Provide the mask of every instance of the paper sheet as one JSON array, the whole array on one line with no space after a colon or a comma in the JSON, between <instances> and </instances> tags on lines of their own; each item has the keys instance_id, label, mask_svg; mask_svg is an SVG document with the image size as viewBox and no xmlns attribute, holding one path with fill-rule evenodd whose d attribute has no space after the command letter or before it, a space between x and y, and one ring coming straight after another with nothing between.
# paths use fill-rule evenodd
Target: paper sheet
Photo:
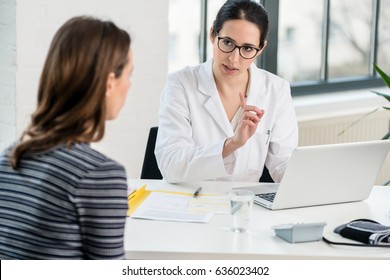
<instances>
[{"instance_id":1,"label":"paper sheet","mask_svg":"<svg viewBox=\"0 0 390 280\"><path fill-rule=\"evenodd\" d=\"M158 192L151 192L147 198L135 211L130 217L134 218L184 222L193 222L206 223L210 221L215 213L224 213L225 211L221 205L221 198L215 196L194 198L191 196ZM210 202L214 200L214 204ZM228 209L228 204L226 208Z\"/></svg>"},{"instance_id":2,"label":"paper sheet","mask_svg":"<svg viewBox=\"0 0 390 280\"><path fill-rule=\"evenodd\" d=\"M189 211L195 212L202 213L212 212L216 214L229 214L230 207L228 198L229 197L220 195L220 196L213 195L211 196L200 196L195 199L191 199L189 203Z\"/></svg>"}]
</instances>

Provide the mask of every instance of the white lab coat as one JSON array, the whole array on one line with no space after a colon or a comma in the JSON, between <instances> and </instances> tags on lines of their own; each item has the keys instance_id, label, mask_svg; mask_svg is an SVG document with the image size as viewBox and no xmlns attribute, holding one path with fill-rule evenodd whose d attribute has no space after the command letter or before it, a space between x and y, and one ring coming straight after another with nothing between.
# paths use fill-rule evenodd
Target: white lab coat
<instances>
[{"instance_id":1,"label":"white lab coat","mask_svg":"<svg viewBox=\"0 0 390 280\"><path fill-rule=\"evenodd\" d=\"M266 71L257 68L255 64L250 65L250 81L247 100L247 105L254 105L266 111L254 134L245 145L226 158L222 159L222 151L225 140L234 134L232 126L228 119L218 93L212 73L212 67L213 59L196 66L188 67L168 75L167 82L162 92L158 124L159 128L156 142L155 153L158 165L165 180L172 183L187 181L214 180L245 181L258 182L265 164L275 182L280 182L292 151L296 148L298 141L298 128L288 82Z\"/></svg>"}]
</instances>

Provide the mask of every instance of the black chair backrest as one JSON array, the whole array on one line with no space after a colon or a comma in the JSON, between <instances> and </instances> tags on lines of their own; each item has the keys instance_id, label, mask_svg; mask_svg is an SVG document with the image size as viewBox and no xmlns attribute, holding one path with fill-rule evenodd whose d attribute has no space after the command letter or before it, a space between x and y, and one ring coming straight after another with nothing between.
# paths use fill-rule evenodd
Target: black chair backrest
<instances>
[{"instance_id":1,"label":"black chair backrest","mask_svg":"<svg viewBox=\"0 0 390 280\"><path fill-rule=\"evenodd\" d=\"M151 127L149 133L143 164L140 178L143 179L162 179L162 175L158 167L155 156L154 152L157 134L158 132L158 127Z\"/></svg>"},{"instance_id":2,"label":"black chair backrest","mask_svg":"<svg viewBox=\"0 0 390 280\"><path fill-rule=\"evenodd\" d=\"M271 176L266 166L264 166L263 172L259 180L259 182L265 182L274 183L274 181Z\"/></svg>"},{"instance_id":3,"label":"black chair backrest","mask_svg":"<svg viewBox=\"0 0 390 280\"><path fill-rule=\"evenodd\" d=\"M157 134L158 132L158 127L151 127L149 133L143 164L140 179L162 179L163 177L158 167L154 153ZM268 168L264 167L263 173L258 182L274 182L272 178L269 173Z\"/></svg>"}]
</instances>

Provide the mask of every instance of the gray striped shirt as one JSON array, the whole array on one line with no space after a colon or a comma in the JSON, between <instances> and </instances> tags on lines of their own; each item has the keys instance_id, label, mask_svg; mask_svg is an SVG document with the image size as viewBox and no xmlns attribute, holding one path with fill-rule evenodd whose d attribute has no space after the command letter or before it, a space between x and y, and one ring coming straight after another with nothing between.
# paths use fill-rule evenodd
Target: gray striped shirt
<instances>
[{"instance_id":1,"label":"gray striped shirt","mask_svg":"<svg viewBox=\"0 0 390 280\"><path fill-rule=\"evenodd\" d=\"M17 170L12 169L7 155L11 147L0 154L0 259L124 259L124 230L127 208L127 187L125 170L121 165L94 150L87 144L76 144L69 147L62 145L43 153L30 154L23 157Z\"/></svg>"}]
</instances>

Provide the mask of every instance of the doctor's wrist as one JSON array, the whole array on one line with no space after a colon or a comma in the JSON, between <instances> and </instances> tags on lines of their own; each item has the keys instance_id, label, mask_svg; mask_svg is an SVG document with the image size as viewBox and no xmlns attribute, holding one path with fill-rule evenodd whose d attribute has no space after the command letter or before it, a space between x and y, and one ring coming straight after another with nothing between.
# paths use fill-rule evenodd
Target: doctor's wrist
<instances>
[{"instance_id":1,"label":"doctor's wrist","mask_svg":"<svg viewBox=\"0 0 390 280\"><path fill-rule=\"evenodd\" d=\"M229 137L231 138L227 138L225 141L222 153L223 158L227 157L228 156L241 147L242 145L236 142L235 142L233 137Z\"/></svg>"}]
</instances>

